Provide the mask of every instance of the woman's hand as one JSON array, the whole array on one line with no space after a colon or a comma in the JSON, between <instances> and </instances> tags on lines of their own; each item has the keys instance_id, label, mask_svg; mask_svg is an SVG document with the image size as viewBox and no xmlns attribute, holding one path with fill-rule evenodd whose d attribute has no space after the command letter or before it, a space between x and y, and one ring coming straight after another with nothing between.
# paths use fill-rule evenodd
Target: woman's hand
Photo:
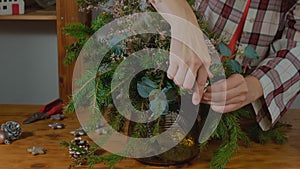
<instances>
[{"instance_id":1,"label":"woman's hand","mask_svg":"<svg viewBox=\"0 0 300 169\"><path fill-rule=\"evenodd\" d=\"M183 43L173 38L171 41L170 53L169 62L169 67L167 71L168 78L173 80L175 84L183 88L184 89L189 90L193 92L192 102L196 105L200 103L205 86L207 81L208 75L205 65L203 63L197 55Z\"/></svg>"},{"instance_id":2,"label":"woman's hand","mask_svg":"<svg viewBox=\"0 0 300 169\"><path fill-rule=\"evenodd\" d=\"M184 89L189 90L193 90L193 98L192 100L195 105L200 103L205 85L208 77L213 77L209 70L211 62L210 56L208 52L207 46L204 40L202 31L199 28L198 23L196 17L194 13L189 5L186 0L162 0L164 1L156 0L152 0L151 3L162 16L171 26L171 43L170 50L169 67L167 71L168 77L173 80L176 84Z\"/></svg>"},{"instance_id":3,"label":"woman's hand","mask_svg":"<svg viewBox=\"0 0 300 169\"><path fill-rule=\"evenodd\" d=\"M224 113L231 112L237 110L261 97L263 94L262 86L257 78L252 76L249 76L245 78L239 74L232 74L228 79L219 81L215 83L211 86L207 87L207 91L204 94L201 102L206 104L210 104L212 109L217 112Z\"/></svg>"}]
</instances>

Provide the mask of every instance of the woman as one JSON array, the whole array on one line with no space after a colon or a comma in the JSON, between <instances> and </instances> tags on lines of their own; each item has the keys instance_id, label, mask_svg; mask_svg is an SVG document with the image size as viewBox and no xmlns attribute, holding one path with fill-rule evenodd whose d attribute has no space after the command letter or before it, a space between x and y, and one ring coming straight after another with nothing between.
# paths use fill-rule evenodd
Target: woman
<instances>
[{"instance_id":1,"label":"woman","mask_svg":"<svg viewBox=\"0 0 300 169\"><path fill-rule=\"evenodd\" d=\"M184 32L186 38L191 40L191 44L198 45L199 50L193 52L184 44L173 38L171 42L170 59L168 74L169 78L174 80L176 84L186 89L192 89L196 81L199 90L193 92L193 104L199 104L200 100L202 103L211 104L212 109L221 113L231 112L251 103L256 113L258 122L263 130L267 130L273 126L287 110L300 91L300 1L292 0L247 0L196 0L195 7L198 14L206 19L211 30L216 32L230 41L235 37L239 43L238 48L243 49L247 46L253 47L256 51L259 57L258 61L251 63L250 59L237 57L236 60L246 67L257 67L245 77L238 74L231 75L227 80L220 81L207 88L203 93L207 77L212 76L208 69L211 59L207 59L208 53L206 48L199 47L205 45L201 32L196 34L185 27L176 25L169 17L165 19L170 23L172 35L181 34ZM183 18L197 26L197 20L191 8L185 0L151 0L151 4L156 8L159 13L166 13ZM233 53L237 49L233 45ZM212 88L216 89L212 93ZM244 24L242 24L244 15Z\"/></svg>"}]
</instances>

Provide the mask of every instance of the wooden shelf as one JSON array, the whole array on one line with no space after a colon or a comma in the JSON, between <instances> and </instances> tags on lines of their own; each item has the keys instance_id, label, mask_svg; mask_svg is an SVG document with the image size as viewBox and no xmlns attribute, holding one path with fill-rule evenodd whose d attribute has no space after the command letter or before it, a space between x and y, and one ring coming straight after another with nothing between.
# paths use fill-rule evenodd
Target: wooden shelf
<instances>
[{"instance_id":1,"label":"wooden shelf","mask_svg":"<svg viewBox=\"0 0 300 169\"><path fill-rule=\"evenodd\" d=\"M19 15L6 15L0 16L0 20L56 20L56 11L52 9L50 10L27 10L26 9L25 14Z\"/></svg>"}]
</instances>

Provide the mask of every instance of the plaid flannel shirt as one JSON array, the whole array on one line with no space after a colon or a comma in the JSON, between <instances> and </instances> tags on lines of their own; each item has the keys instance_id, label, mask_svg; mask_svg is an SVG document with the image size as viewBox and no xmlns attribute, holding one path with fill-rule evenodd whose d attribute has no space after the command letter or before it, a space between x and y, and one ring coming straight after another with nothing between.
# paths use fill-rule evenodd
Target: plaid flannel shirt
<instances>
[{"instance_id":1,"label":"plaid flannel shirt","mask_svg":"<svg viewBox=\"0 0 300 169\"><path fill-rule=\"evenodd\" d=\"M284 115L291 104L300 92L300 0L251 0L251 2L243 31L238 48L243 49L249 45L253 47L259 56L259 60L250 64L257 67L251 74L259 79L263 87L264 96L260 99L252 103L258 122L263 130L268 130ZM211 30L230 40L237 27L243 13L245 5L247 0L196 0L194 7L200 17L204 17L207 21ZM251 62L246 58L237 58L235 59L245 66Z\"/></svg>"}]
</instances>

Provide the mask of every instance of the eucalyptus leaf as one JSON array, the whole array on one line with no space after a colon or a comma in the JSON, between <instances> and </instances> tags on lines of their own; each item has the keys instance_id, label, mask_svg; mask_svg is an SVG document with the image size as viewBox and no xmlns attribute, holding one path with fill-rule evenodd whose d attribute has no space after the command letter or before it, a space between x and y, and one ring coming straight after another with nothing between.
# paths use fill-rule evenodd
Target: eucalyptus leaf
<instances>
[{"instance_id":1,"label":"eucalyptus leaf","mask_svg":"<svg viewBox=\"0 0 300 169\"><path fill-rule=\"evenodd\" d=\"M144 98L145 98L149 97L150 93L155 89L158 88L157 84L150 79L145 77L143 77L137 84L137 90L140 96Z\"/></svg>"},{"instance_id":2,"label":"eucalyptus leaf","mask_svg":"<svg viewBox=\"0 0 300 169\"><path fill-rule=\"evenodd\" d=\"M158 88L158 86L155 82L150 79L146 77L142 77L141 82L146 85L153 88L154 89Z\"/></svg>"},{"instance_id":3,"label":"eucalyptus leaf","mask_svg":"<svg viewBox=\"0 0 300 169\"><path fill-rule=\"evenodd\" d=\"M137 90L139 94L142 98L148 98L150 94L153 89L152 87L145 85L142 83L137 83Z\"/></svg>"},{"instance_id":4,"label":"eucalyptus leaf","mask_svg":"<svg viewBox=\"0 0 300 169\"><path fill-rule=\"evenodd\" d=\"M140 3L140 4L139 8L143 11L145 11L148 5L146 0L141 0Z\"/></svg>"},{"instance_id":5,"label":"eucalyptus leaf","mask_svg":"<svg viewBox=\"0 0 300 169\"><path fill-rule=\"evenodd\" d=\"M226 61L230 66L230 67L232 70L233 71L237 73L242 73L242 68L240 64L240 63L235 60L228 60Z\"/></svg>"},{"instance_id":6,"label":"eucalyptus leaf","mask_svg":"<svg viewBox=\"0 0 300 169\"><path fill-rule=\"evenodd\" d=\"M155 99L151 101L150 100L149 106L151 111L157 115L167 115L168 113L168 111L169 107L168 102L169 101L165 100L158 99L157 98Z\"/></svg>"},{"instance_id":7,"label":"eucalyptus leaf","mask_svg":"<svg viewBox=\"0 0 300 169\"><path fill-rule=\"evenodd\" d=\"M126 38L126 37L125 33L124 35L120 34L114 34L114 36L109 40L109 44L112 48L112 46L120 45L122 40Z\"/></svg>"},{"instance_id":8,"label":"eucalyptus leaf","mask_svg":"<svg viewBox=\"0 0 300 169\"><path fill-rule=\"evenodd\" d=\"M168 102L168 101L164 92L157 89L155 90L153 90L150 94L151 97L154 98L154 99L150 101L149 106L150 110L157 115L166 115L168 112L169 107Z\"/></svg>"},{"instance_id":9,"label":"eucalyptus leaf","mask_svg":"<svg viewBox=\"0 0 300 169\"><path fill-rule=\"evenodd\" d=\"M111 49L113 53L117 56L121 56L123 52L121 48L121 46L117 45L119 46L114 47Z\"/></svg>"},{"instance_id":10,"label":"eucalyptus leaf","mask_svg":"<svg viewBox=\"0 0 300 169\"><path fill-rule=\"evenodd\" d=\"M232 52L231 51L228 47L227 45L222 42L218 44L220 45L219 46L220 54L224 56L232 56Z\"/></svg>"},{"instance_id":11,"label":"eucalyptus leaf","mask_svg":"<svg viewBox=\"0 0 300 169\"><path fill-rule=\"evenodd\" d=\"M244 55L244 56L251 59L255 59L255 60L259 59L259 57L255 49L251 46L247 46L246 48L245 46Z\"/></svg>"}]
</instances>

